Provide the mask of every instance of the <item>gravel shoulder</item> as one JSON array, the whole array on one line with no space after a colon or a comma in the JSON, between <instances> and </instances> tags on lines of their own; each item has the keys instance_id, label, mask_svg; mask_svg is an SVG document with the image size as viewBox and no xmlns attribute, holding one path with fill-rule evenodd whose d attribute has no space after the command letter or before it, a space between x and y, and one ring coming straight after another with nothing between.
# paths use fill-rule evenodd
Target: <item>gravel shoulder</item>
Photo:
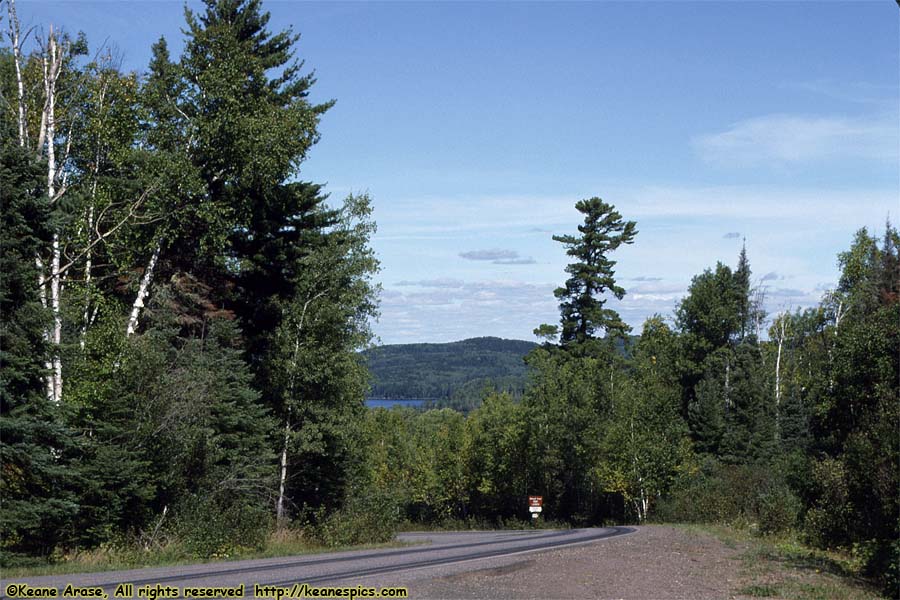
<instances>
[{"instance_id":1,"label":"gravel shoulder","mask_svg":"<svg viewBox=\"0 0 900 600\"><path fill-rule=\"evenodd\" d=\"M666 526L643 526L636 534L604 540L590 544L536 553L523 554L498 565L486 563L485 568L457 574L407 582L411 598L473 598L480 599L507 598L564 599L720 599L733 597L728 593L741 585L741 547L729 547L710 535Z\"/></svg>"}]
</instances>

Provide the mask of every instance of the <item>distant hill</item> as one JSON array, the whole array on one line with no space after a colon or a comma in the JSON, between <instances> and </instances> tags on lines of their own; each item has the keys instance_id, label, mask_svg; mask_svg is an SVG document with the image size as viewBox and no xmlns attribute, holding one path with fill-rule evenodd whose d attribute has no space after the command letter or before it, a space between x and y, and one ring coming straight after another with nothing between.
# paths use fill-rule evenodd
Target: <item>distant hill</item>
<instances>
[{"instance_id":1,"label":"distant hill","mask_svg":"<svg viewBox=\"0 0 900 600\"><path fill-rule=\"evenodd\" d=\"M528 370L522 358L538 345L532 342L491 337L482 337L447 343L402 344L381 346L364 352L372 378L371 398L407 399L427 399L431 405L448 406L462 410L469 410L480 404L482 392L486 386L520 395L524 389Z\"/></svg>"}]
</instances>

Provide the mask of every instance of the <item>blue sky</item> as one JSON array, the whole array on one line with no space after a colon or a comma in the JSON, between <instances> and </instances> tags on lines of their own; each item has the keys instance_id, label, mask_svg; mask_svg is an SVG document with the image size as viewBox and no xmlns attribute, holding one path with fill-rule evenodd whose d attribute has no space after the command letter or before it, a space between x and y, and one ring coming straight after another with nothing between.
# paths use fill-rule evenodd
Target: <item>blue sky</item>
<instances>
[{"instance_id":1,"label":"blue sky","mask_svg":"<svg viewBox=\"0 0 900 600\"><path fill-rule=\"evenodd\" d=\"M880 233L889 214L896 223L900 206L900 14L894 1L873 2L459 3L359 3L269 2L273 30L291 25L303 35L297 52L317 74L314 100L338 99L321 123L322 139L302 168L302 178L327 183L333 199L364 190L373 196L379 231L372 242L382 262L382 316L374 329L384 343L448 341L483 335L528 339L537 324L559 320L553 289L564 281L565 251L550 235L574 232L580 218L573 206L578 199L599 195L639 225L635 244L618 250L617 276L629 294L615 306L635 329L653 312L669 316L694 275L722 260L733 266L744 237L756 281L766 287L770 312L813 305L837 279L836 254L848 248L854 231L863 226ZM19 2L22 24L53 24L85 32L94 46L107 39L121 52L126 69L144 70L151 43L164 34L177 52L183 22L181 2Z\"/></svg>"}]
</instances>

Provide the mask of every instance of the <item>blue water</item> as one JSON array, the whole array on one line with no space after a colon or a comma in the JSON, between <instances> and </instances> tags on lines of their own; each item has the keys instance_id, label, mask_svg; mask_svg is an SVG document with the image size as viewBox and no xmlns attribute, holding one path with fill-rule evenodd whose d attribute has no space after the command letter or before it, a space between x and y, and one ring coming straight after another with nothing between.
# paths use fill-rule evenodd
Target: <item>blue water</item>
<instances>
[{"instance_id":1,"label":"blue water","mask_svg":"<svg viewBox=\"0 0 900 600\"><path fill-rule=\"evenodd\" d=\"M394 406L409 407L417 407L422 405L429 400L425 399L380 399L370 398L365 401L366 406L370 408L382 407L386 408L390 408Z\"/></svg>"}]
</instances>

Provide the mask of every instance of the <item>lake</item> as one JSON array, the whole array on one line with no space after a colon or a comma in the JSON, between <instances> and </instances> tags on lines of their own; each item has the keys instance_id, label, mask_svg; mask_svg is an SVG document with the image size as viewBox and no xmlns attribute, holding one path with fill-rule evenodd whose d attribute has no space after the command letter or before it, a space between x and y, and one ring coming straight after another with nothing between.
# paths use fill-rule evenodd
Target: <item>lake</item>
<instances>
[{"instance_id":1,"label":"lake","mask_svg":"<svg viewBox=\"0 0 900 600\"><path fill-rule=\"evenodd\" d=\"M385 408L390 408L394 406L409 407L419 407L431 399L395 399L373 398L365 399L365 405L370 408L382 407Z\"/></svg>"}]
</instances>

